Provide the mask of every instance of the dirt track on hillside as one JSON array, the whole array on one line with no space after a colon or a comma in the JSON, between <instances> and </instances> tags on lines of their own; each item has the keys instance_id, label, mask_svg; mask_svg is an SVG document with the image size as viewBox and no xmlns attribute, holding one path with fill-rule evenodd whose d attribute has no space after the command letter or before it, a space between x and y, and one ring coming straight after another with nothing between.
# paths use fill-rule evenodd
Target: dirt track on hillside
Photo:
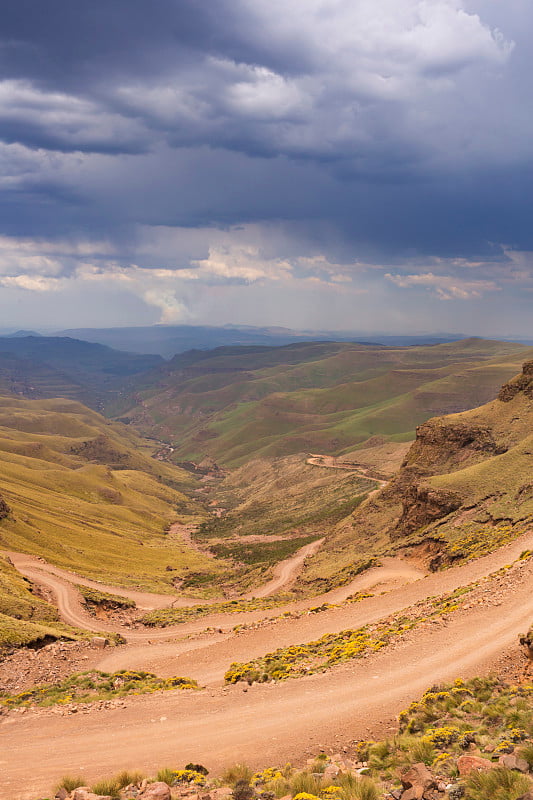
<instances>
[{"instance_id":1,"label":"dirt track on hillside","mask_svg":"<svg viewBox=\"0 0 533 800\"><path fill-rule=\"evenodd\" d=\"M382 566L367 571L346 585L319 596L266 610L259 610L232 614L214 613L190 622L164 628L134 629L112 622L105 622L92 616L86 609L74 584L88 585L112 593L129 597L137 602L140 608L152 608L189 606L199 602L204 606L217 601L142 593L83 579L72 573L49 564L41 559L31 555L9 552L8 556L19 571L33 582L51 592L63 620L69 624L96 632L108 631L121 634L130 643L154 643L201 632L209 627L230 629L239 624L248 624L264 619L278 617L285 611L301 611L324 602L339 603L357 591L387 591L420 579L427 574L424 570L399 558L384 558ZM317 551L323 540L318 540L303 547L293 556L275 566L272 579L257 589L244 595L242 599L265 598L291 585L296 578L306 557Z\"/></svg>"},{"instance_id":2,"label":"dirt track on hillside","mask_svg":"<svg viewBox=\"0 0 533 800\"><path fill-rule=\"evenodd\" d=\"M161 643L160 653L145 641L103 654L101 666L111 668L113 658L142 659L145 667L152 657L173 674L189 674L211 686L199 693L174 692L126 699L124 708L66 716L32 714L8 716L0 726L0 797L11 800L29 800L49 790L52 783L64 773L84 774L89 781L122 768L137 768L150 772L163 765L182 765L189 760L200 761L215 770L235 760L264 765L302 758L320 745L336 748L354 738L386 732L394 714L432 683L484 671L531 621L533 564L523 561L510 590L496 597L487 584L487 604L456 612L445 622L417 629L392 648L319 674L279 684L222 687L221 678L230 661L253 657L285 644L311 640L325 632L374 621L416 601L471 582L516 559L522 550L533 545L533 532L492 555L446 572L431 575L406 586L343 608L272 623L269 627L187 641Z\"/></svg>"},{"instance_id":3,"label":"dirt track on hillside","mask_svg":"<svg viewBox=\"0 0 533 800\"><path fill-rule=\"evenodd\" d=\"M310 454L306 461L308 465L331 469L343 470L361 477L377 482L377 487L366 494L365 503L380 492L390 482L374 475L370 468L353 464L349 462L345 462L334 456L315 454Z\"/></svg>"},{"instance_id":4,"label":"dirt track on hillside","mask_svg":"<svg viewBox=\"0 0 533 800\"><path fill-rule=\"evenodd\" d=\"M106 584L84 578L68 571L50 564L40 557L10 551L4 553L11 561L18 571L35 583L52 591L61 614L66 622L83 627L81 620L83 613L79 599L79 594L72 585L77 584L131 599L135 602L138 608L146 610L174 607L187 607L197 604L208 605L219 601L199 598L182 594L160 594L131 590L124 587ZM324 540L320 539L301 548L292 556L277 564L273 569L273 577L262 586L246 594L243 598L262 598L270 596L292 584L307 557L315 553ZM97 630L93 627L89 630Z\"/></svg>"}]
</instances>

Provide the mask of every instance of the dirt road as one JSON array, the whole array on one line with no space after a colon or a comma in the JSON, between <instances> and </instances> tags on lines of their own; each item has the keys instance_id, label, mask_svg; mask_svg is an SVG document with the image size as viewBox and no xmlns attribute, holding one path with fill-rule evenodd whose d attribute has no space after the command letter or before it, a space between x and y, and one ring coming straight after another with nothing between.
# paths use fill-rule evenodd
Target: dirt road
<instances>
[{"instance_id":1,"label":"dirt road","mask_svg":"<svg viewBox=\"0 0 533 800\"><path fill-rule=\"evenodd\" d=\"M386 591L422 578L427 574L424 570L402 559L396 558L383 558L383 565L367 571L348 584L317 597L269 609L231 614L214 613L190 622L164 628L143 629L137 630L112 622L105 622L92 616L86 609L74 584L90 585L111 593L123 595L144 603L144 608L161 608L161 597L168 607L173 596L162 596L136 592L83 579L33 556L10 552L9 557L18 570L27 578L51 592L63 620L69 624L96 632L107 631L120 634L131 644L150 645L150 656L156 642L163 642L203 631L209 627L225 629L229 631L238 624L247 624L280 616L284 611L301 611L325 602L340 603L355 592L373 590ZM274 577L262 587L244 595L242 599L267 597L292 584L306 557L317 550L323 539L302 547L294 556L278 564L274 571ZM180 597L173 605L192 606L198 599ZM133 668L124 650L121 650L121 666L115 668ZM209 605L209 601L202 601L202 605Z\"/></svg>"},{"instance_id":2,"label":"dirt road","mask_svg":"<svg viewBox=\"0 0 533 800\"><path fill-rule=\"evenodd\" d=\"M264 598L275 594L282 589L288 589L294 582L303 565L306 558L316 553L325 540L323 538L308 544L300 549L294 556L279 563L274 568L273 573L273 578L262 586L254 590L243 596L243 599L252 598Z\"/></svg>"},{"instance_id":3,"label":"dirt road","mask_svg":"<svg viewBox=\"0 0 533 800\"><path fill-rule=\"evenodd\" d=\"M377 487L366 494L365 503L381 491L381 489L388 485L388 481L374 475L370 468L356 465L350 462L345 462L335 456L331 456L318 454L310 454L306 461L307 465L347 471L352 474L371 480L377 483Z\"/></svg>"},{"instance_id":4,"label":"dirt road","mask_svg":"<svg viewBox=\"0 0 533 800\"><path fill-rule=\"evenodd\" d=\"M336 748L353 739L387 732L393 716L432 683L483 672L504 649L515 643L518 632L527 628L533 614L532 582L533 563L526 561L516 568L509 586L496 592L487 584L487 603L453 613L445 621L416 628L404 640L365 659L348 663L328 672L278 684L224 687L217 685L198 693L173 692L126 699L125 708L105 710L85 715L39 717L31 712L6 718L0 726L0 797L11 800L30 800L47 791L62 773L82 774L90 781L123 768L137 768L150 773L165 765L181 766L189 760L200 761L214 771L235 760L262 766L300 759L321 746ZM227 654L264 652L285 643L305 641L346 622L349 614L354 621L379 618L403 601L406 606L421 594L432 595L475 580L514 560L524 548L533 546L533 533L494 554L454 570L430 576L391 593L341 609L277 623L265 629L253 630L212 643L208 639L202 649L194 642L195 651L174 653L174 666L197 663L197 674L211 670L212 674L228 666Z\"/></svg>"},{"instance_id":5,"label":"dirt road","mask_svg":"<svg viewBox=\"0 0 533 800\"><path fill-rule=\"evenodd\" d=\"M18 571L35 583L44 586L53 592L62 615L68 624L81 625L79 594L74 588L75 584L94 588L100 591L119 595L133 600L140 609L148 610L172 607L187 607L196 604L208 605L219 601L200 598L192 596L171 594L166 595L132 590L119 586L109 585L81 577L76 574L55 566L36 556L11 551L4 553L11 561ZM270 596L292 584L303 565L306 557L315 553L323 542L323 538L302 547L293 555L277 564L273 570L273 577L262 586L244 595L243 599L255 597L262 598Z\"/></svg>"}]
</instances>

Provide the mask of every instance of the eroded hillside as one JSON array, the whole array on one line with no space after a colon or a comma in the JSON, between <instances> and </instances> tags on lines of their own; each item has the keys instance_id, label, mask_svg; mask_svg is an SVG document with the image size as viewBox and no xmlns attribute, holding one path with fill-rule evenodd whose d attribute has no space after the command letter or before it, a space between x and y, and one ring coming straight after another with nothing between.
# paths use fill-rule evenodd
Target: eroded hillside
<instances>
[{"instance_id":1,"label":"eroded hillside","mask_svg":"<svg viewBox=\"0 0 533 800\"><path fill-rule=\"evenodd\" d=\"M519 375L504 385L495 400L470 411L431 419L418 427L415 442L409 450L398 473L380 493L366 501L356 512L338 525L329 547L337 553L337 564L332 562L331 553L325 551L312 558L306 574L307 580L316 582L338 574L338 562L349 563L354 553L362 549L373 553L407 551L426 560L432 569L486 553L530 528L533 522L533 361L527 361Z\"/></svg>"}]
</instances>

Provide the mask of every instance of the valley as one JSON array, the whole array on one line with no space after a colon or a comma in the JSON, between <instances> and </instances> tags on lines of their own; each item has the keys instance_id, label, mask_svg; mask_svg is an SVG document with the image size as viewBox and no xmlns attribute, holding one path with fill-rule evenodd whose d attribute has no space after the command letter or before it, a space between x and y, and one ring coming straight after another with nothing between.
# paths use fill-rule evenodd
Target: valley
<instances>
[{"instance_id":1,"label":"valley","mask_svg":"<svg viewBox=\"0 0 533 800\"><path fill-rule=\"evenodd\" d=\"M206 454L224 466L237 467L256 457L270 458L305 452L344 454L369 443L374 446L384 441L403 442L413 440L416 426L432 416L462 411L491 400L501 384L520 370L522 362L533 355L532 348L480 339L468 339L448 344L397 348L351 343L302 343L276 348L260 347L220 348L177 355L161 368L131 378L118 405L108 406L108 412L173 445L173 460L191 459L199 462Z\"/></svg>"},{"instance_id":2,"label":"valley","mask_svg":"<svg viewBox=\"0 0 533 800\"><path fill-rule=\"evenodd\" d=\"M91 409L74 393L59 398L42 396L57 389L43 360L37 373L50 383L35 384L32 397L18 382L4 383L0 403L0 738L0 798L37 800L65 774L81 774L89 785L121 767L154 775L160 767L201 761L217 775L234 761L259 768L288 762L301 764L318 753L355 752L359 741L389 735L401 710L430 687L493 672L522 686L523 661L515 642L532 622L533 491L532 486L533 350L509 343L464 340L457 343L402 348L327 342L268 347L223 348L179 355L165 365L115 376L109 383L84 372ZM68 689L75 680L96 685L91 700ZM27 763L40 764L28 775ZM88 670L93 677L71 677Z\"/></svg>"}]
</instances>

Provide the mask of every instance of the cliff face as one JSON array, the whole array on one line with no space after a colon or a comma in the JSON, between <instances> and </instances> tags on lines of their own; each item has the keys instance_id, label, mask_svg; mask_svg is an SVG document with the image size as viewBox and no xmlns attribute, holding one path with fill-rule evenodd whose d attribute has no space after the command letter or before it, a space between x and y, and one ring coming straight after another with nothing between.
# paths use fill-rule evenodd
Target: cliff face
<instances>
[{"instance_id":1,"label":"cliff face","mask_svg":"<svg viewBox=\"0 0 533 800\"><path fill-rule=\"evenodd\" d=\"M402 466L410 466L415 465L420 469L432 473L446 471L454 466L458 466L474 459L481 459L505 451L498 446L489 427L446 418L435 418L418 427L416 433L416 439Z\"/></svg>"},{"instance_id":2,"label":"cliff face","mask_svg":"<svg viewBox=\"0 0 533 800\"><path fill-rule=\"evenodd\" d=\"M498 399L502 402L509 402L521 392L530 399L533 399L533 361L528 361L523 366L523 373L503 386L498 395Z\"/></svg>"},{"instance_id":3,"label":"cliff face","mask_svg":"<svg viewBox=\"0 0 533 800\"><path fill-rule=\"evenodd\" d=\"M417 428L416 438L397 474L385 489L365 504L352 520L352 529L359 535L379 535L378 525L396 548L404 542L407 547L431 541L435 566L485 551L520 533L533 524L533 360L523 365L522 373L503 386L496 400L472 411L432 419Z\"/></svg>"},{"instance_id":4,"label":"cliff face","mask_svg":"<svg viewBox=\"0 0 533 800\"><path fill-rule=\"evenodd\" d=\"M427 486L414 483L406 487L401 498L403 510L395 529L396 535L407 535L434 521L438 520L459 509L462 504L462 497L452 492L440 491Z\"/></svg>"}]
</instances>

